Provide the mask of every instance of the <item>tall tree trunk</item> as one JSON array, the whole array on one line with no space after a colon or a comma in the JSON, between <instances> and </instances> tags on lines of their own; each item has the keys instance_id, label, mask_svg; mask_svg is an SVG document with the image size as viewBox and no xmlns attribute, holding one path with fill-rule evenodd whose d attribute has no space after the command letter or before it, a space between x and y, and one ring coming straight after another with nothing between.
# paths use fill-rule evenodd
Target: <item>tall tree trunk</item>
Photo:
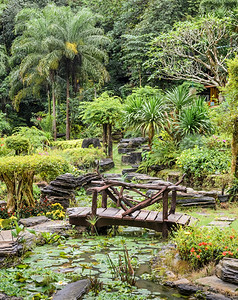
<instances>
[{"instance_id":1,"label":"tall tree trunk","mask_svg":"<svg viewBox=\"0 0 238 300\"><path fill-rule=\"evenodd\" d=\"M53 118L52 125L53 131L54 141L56 141L57 137L57 133L56 118L56 99L55 94L54 85L53 83L52 92L52 96L53 112Z\"/></svg>"},{"instance_id":2,"label":"tall tree trunk","mask_svg":"<svg viewBox=\"0 0 238 300\"><path fill-rule=\"evenodd\" d=\"M108 155L112 160L113 158L113 150L112 135L112 125L110 124L108 124Z\"/></svg>"},{"instance_id":3,"label":"tall tree trunk","mask_svg":"<svg viewBox=\"0 0 238 300\"><path fill-rule=\"evenodd\" d=\"M67 82L66 99L66 140L70 140L70 119L69 104L70 100L69 99L70 95L69 94L69 89L70 85L69 80L69 73L67 70Z\"/></svg>"},{"instance_id":4,"label":"tall tree trunk","mask_svg":"<svg viewBox=\"0 0 238 300\"><path fill-rule=\"evenodd\" d=\"M237 159L238 153L238 116L236 116L233 120L233 129L232 140L231 147L232 155L231 172L237 179L238 177L238 157Z\"/></svg>"},{"instance_id":5,"label":"tall tree trunk","mask_svg":"<svg viewBox=\"0 0 238 300\"><path fill-rule=\"evenodd\" d=\"M103 124L103 150L106 155L107 155L108 140L107 138L108 134L107 133L108 129L107 124Z\"/></svg>"},{"instance_id":6,"label":"tall tree trunk","mask_svg":"<svg viewBox=\"0 0 238 300\"><path fill-rule=\"evenodd\" d=\"M53 105L52 110L53 110L52 113L53 114L52 127L54 140L56 141L57 137L57 133L56 120L56 104L55 87L55 75L53 71L51 73L52 90L52 107Z\"/></svg>"}]
</instances>

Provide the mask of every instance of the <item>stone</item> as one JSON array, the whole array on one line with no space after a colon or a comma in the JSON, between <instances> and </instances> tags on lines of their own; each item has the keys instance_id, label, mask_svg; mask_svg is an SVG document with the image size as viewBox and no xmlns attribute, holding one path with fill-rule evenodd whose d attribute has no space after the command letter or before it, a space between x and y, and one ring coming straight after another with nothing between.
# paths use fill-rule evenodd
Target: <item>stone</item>
<instances>
[{"instance_id":1,"label":"stone","mask_svg":"<svg viewBox=\"0 0 238 300\"><path fill-rule=\"evenodd\" d=\"M216 276L223 280L223 281L238 285L238 259L229 258L225 258L225 256L219 263L216 267ZM235 287L238 288L238 286Z\"/></svg>"},{"instance_id":2,"label":"stone","mask_svg":"<svg viewBox=\"0 0 238 300\"><path fill-rule=\"evenodd\" d=\"M118 174L114 173L106 173L108 174L104 174L104 177L111 180L116 179L116 180L120 180L121 178L121 174L117 173Z\"/></svg>"},{"instance_id":3,"label":"stone","mask_svg":"<svg viewBox=\"0 0 238 300\"><path fill-rule=\"evenodd\" d=\"M216 220L219 221L223 221L232 222L236 220L236 218L224 217L216 217Z\"/></svg>"},{"instance_id":4,"label":"stone","mask_svg":"<svg viewBox=\"0 0 238 300\"><path fill-rule=\"evenodd\" d=\"M121 161L122 163L127 164L133 164L138 163L142 161L142 153L140 152L131 152L130 154L123 156L122 155Z\"/></svg>"},{"instance_id":5,"label":"stone","mask_svg":"<svg viewBox=\"0 0 238 300\"><path fill-rule=\"evenodd\" d=\"M144 183L147 183L152 182L157 179L159 178L155 177L152 177L148 175L145 174L133 173L134 172L127 174L125 178L125 180L129 181L134 180Z\"/></svg>"},{"instance_id":6,"label":"stone","mask_svg":"<svg viewBox=\"0 0 238 300\"><path fill-rule=\"evenodd\" d=\"M48 232L60 234L64 236L67 236L67 230L71 229L72 228L71 225L63 220L55 220L53 221L51 220L47 222L30 227L33 229L37 232Z\"/></svg>"},{"instance_id":7,"label":"stone","mask_svg":"<svg viewBox=\"0 0 238 300\"><path fill-rule=\"evenodd\" d=\"M118 148L118 154L124 154L129 153L135 151L133 149L129 148Z\"/></svg>"},{"instance_id":8,"label":"stone","mask_svg":"<svg viewBox=\"0 0 238 300\"><path fill-rule=\"evenodd\" d=\"M143 152L146 151L147 152L151 151L150 147L146 145L143 145L139 147L141 148Z\"/></svg>"},{"instance_id":9,"label":"stone","mask_svg":"<svg viewBox=\"0 0 238 300\"><path fill-rule=\"evenodd\" d=\"M112 169L115 165L112 159L110 158L105 158L107 159L102 159L99 163L99 168L101 172L102 172Z\"/></svg>"},{"instance_id":10,"label":"stone","mask_svg":"<svg viewBox=\"0 0 238 300\"><path fill-rule=\"evenodd\" d=\"M135 148L147 142L148 140L147 138L139 137L135 138L131 138L125 139L121 139L120 143L126 143L130 145L129 147L133 148L133 147Z\"/></svg>"},{"instance_id":11,"label":"stone","mask_svg":"<svg viewBox=\"0 0 238 300\"><path fill-rule=\"evenodd\" d=\"M26 231L22 232L20 236L22 237L24 242L24 246L26 250L33 249L36 244L37 240L37 235L29 232L30 231L24 230Z\"/></svg>"},{"instance_id":12,"label":"stone","mask_svg":"<svg viewBox=\"0 0 238 300\"><path fill-rule=\"evenodd\" d=\"M89 148L90 145L91 147L91 145L95 148L101 148L101 146L100 142L98 138L85 138L82 143L82 148Z\"/></svg>"},{"instance_id":13,"label":"stone","mask_svg":"<svg viewBox=\"0 0 238 300\"><path fill-rule=\"evenodd\" d=\"M179 284L175 286L179 289L180 294L188 296L194 294L199 291L201 291L201 288L197 286L190 284Z\"/></svg>"},{"instance_id":14,"label":"stone","mask_svg":"<svg viewBox=\"0 0 238 300\"><path fill-rule=\"evenodd\" d=\"M228 226L232 223L231 222L219 221L213 221L208 224L210 226L225 227L230 227Z\"/></svg>"},{"instance_id":15,"label":"stone","mask_svg":"<svg viewBox=\"0 0 238 300\"><path fill-rule=\"evenodd\" d=\"M234 284L226 282L214 275L212 276L211 276L200 278L196 280L196 283L204 286L209 287L220 292L221 293L231 293L229 294L235 293L238 287L236 284Z\"/></svg>"},{"instance_id":16,"label":"stone","mask_svg":"<svg viewBox=\"0 0 238 300\"><path fill-rule=\"evenodd\" d=\"M56 179L50 182L50 184L45 187L41 189L41 198L42 202L46 197L51 203L59 203L66 209L69 207L70 201L74 202L75 198L75 190L76 188L80 188L90 184L92 180L96 180L100 179L100 176L96 173L90 173L76 177L69 173L67 173L57 177Z\"/></svg>"},{"instance_id":17,"label":"stone","mask_svg":"<svg viewBox=\"0 0 238 300\"><path fill-rule=\"evenodd\" d=\"M23 300L23 298L19 297L12 296L8 296L5 294L1 292L0 293L0 300Z\"/></svg>"},{"instance_id":18,"label":"stone","mask_svg":"<svg viewBox=\"0 0 238 300\"><path fill-rule=\"evenodd\" d=\"M53 300L74 300L81 299L82 296L86 293L87 293L91 285L91 284L90 280L86 279L82 280L80 280L66 285L62 290L58 291L57 292L53 297Z\"/></svg>"},{"instance_id":19,"label":"stone","mask_svg":"<svg viewBox=\"0 0 238 300\"><path fill-rule=\"evenodd\" d=\"M206 300L232 300L233 298L228 297L221 294L217 294L208 292L204 292L204 296Z\"/></svg>"},{"instance_id":20,"label":"stone","mask_svg":"<svg viewBox=\"0 0 238 300\"><path fill-rule=\"evenodd\" d=\"M203 197L185 198L179 198L178 196L177 200L177 204L179 204L184 207L196 206L205 207L211 207L215 208L216 204L215 198L211 197Z\"/></svg>"},{"instance_id":21,"label":"stone","mask_svg":"<svg viewBox=\"0 0 238 300\"><path fill-rule=\"evenodd\" d=\"M152 171L158 172L167 168L168 166L169 165L161 164L159 165L152 165L148 168Z\"/></svg>"},{"instance_id":22,"label":"stone","mask_svg":"<svg viewBox=\"0 0 238 300\"><path fill-rule=\"evenodd\" d=\"M190 284L190 281L188 279L184 278L174 281L174 285L176 286L180 284Z\"/></svg>"},{"instance_id":23,"label":"stone","mask_svg":"<svg viewBox=\"0 0 238 300\"><path fill-rule=\"evenodd\" d=\"M136 172L138 168L126 168L128 169L123 169L122 171L122 175L124 175L130 173Z\"/></svg>"},{"instance_id":24,"label":"stone","mask_svg":"<svg viewBox=\"0 0 238 300\"><path fill-rule=\"evenodd\" d=\"M199 194L205 197L212 197L216 198L218 193L217 191L206 191L200 190L202 191L198 191Z\"/></svg>"},{"instance_id":25,"label":"stone","mask_svg":"<svg viewBox=\"0 0 238 300\"><path fill-rule=\"evenodd\" d=\"M25 226L26 227L28 227L36 225L47 222L48 221L50 220L47 217L43 216L34 216L36 217L32 217L24 219L20 219L19 222L19 223Z\"/></svg>"},{"instance_id":26,"label":"stone","mask_svg":"<svg viewBox=\"0 0 238 300\"><path fill-rule=\"evenodd\" d=\"M222 203L224 203L229 201L229 195L219 195L217 196L219 201Z\"/></svg>"}]
</instances>

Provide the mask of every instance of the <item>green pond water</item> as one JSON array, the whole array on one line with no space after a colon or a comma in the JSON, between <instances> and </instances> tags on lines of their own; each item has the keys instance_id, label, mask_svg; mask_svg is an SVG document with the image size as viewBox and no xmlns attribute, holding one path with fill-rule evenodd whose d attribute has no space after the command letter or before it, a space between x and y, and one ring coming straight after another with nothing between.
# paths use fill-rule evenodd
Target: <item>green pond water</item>
<instances>
[{"instance_id":1,"label":"green pond water","mask_svg":"<svg viewBox=\"0 0 238 300\"><path fill-rule=\"evenodd\" d=\"M48 296L49 290L48 282L52 282L52 286L61 289L64 285L73 280L77 280L90 277L95 280L95 278L103 283L103 290L96 296L91 292L82 299L101 299L105 300L110 299L169 299L184 299L184 297L178 294L177 290L165 287L154 281L151 272L151 261L157 254L160 250L162 245L159 236L146 232L135 231L137 229L129 229L129 232L123 232L117 236L113 237L103 236L86 236L75 239L69 239L65 241L60 245L45 245L40 247L36 247L32 253L26 258L22 264L14 268L0 270L0 290L3 290L10 295L16 295L21 296L25 299L52 299ZM136 286L132 287L117 279L113 278L112 270L110 268L109 257L117 267L120 253L122 256L125 244L135 270L136 280Z\"/></svg>"}]
</instances>

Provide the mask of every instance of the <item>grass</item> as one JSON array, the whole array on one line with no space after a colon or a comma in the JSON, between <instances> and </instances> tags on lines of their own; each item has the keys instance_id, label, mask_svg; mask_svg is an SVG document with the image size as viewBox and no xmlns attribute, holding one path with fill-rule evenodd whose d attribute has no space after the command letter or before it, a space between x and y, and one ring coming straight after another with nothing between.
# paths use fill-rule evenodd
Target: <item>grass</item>
<instances>
[{"instance_id":1,"label":"grass","mask_svg":"<svg viewBox=\"0 0 238 300\"><path fill-rule=\"evenodd\" d=\"M186 213L198 219L198 220L197 227L206 226L212 221L215 220L220 217L236 218L238 214L238 203L234 202L232 203L227 203L217 204L217 209L207 208L195 208L186 209ZM230 227L236 229L234 230L238 230L238 219L237 219L231 223ZM176 212L180 211L185 214L185 209L178 208ZM204 213L204 215L202 214L200 213Z\"/></svg>"},{"instance_id":2,"label":"grass","mask_svg":"<svg viewBox=\"0 0 238 300\"><path fill-rule=\"evenodd\" d=\"M131 168L131 166L129 165L125 165L121 163L121 156L122 158L123 154L118 154L118 144L114 144L113 147L113 159L115 166L115 167L103 173L106 174L121 174L122 170L125 169Z\"/></svg>"}]
</instances>

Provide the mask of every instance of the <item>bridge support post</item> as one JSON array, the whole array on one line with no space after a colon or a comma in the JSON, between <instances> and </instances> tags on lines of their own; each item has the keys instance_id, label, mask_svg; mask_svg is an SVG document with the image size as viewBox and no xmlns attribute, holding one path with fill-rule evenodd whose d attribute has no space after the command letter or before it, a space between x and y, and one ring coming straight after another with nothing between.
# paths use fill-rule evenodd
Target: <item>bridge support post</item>
<instances>
[{"instance_id":1,"label":"bridge support post","mask_svg":"<svg viewBox=\"0 0 238 300\"><path fill-rule=\"evenodd\" d=\"M94 219L92 218L96 218L97 208L97 198L98 192L95 190L93 190L92 205L91 210L91 214L92 220ZM93 221L92 221L93 223L91 225L91 229L92 233L95 233L96 229L95 228L96 224L97 223L93 224L95 222Z\"/></svg>"},{"instance_id":2,"label":"bridge support post","mask_svg":"<svg viewBox=\"0 0 238 300\"><path fill-rule=\"evenodd\" d=\"M167 238L168 236L168 228L167 224L168 216L168 190L165 190L163 193L163 215L162 232L162 236L163 238Z\"/></svg>"},{"instance_id":3,"label":"bridge support post","mask_svg":"<svg viewBox=\"0 0 238 300\"><path fill-rule=\"evenodd\" d=\"M96 216L97 210L97 195L98 193L95 189L93 192L92 202L92 206L91 211L92 217Z\"/></svg>"},{"instance_id":4,"label":"bridge support post","mask_svg":"<svg viewBox=\"0 0 238 300\"><path fill-rule=\"evenodd\" d=\"M102 208L107 208L107 195L106 191L102 191Z\"/></svg>"},{"instance_id":5,"label":"bridge support post","mask_svg":"<svg viewBox=\"0 0 238 300\"><path fill-rule=\"evenodd\" d=\"M176 191L172 191L171 207L171 208L169 212L169 214L174 214L176 209L176 198L177 192Z\"/></svg>"}]
</instances>

